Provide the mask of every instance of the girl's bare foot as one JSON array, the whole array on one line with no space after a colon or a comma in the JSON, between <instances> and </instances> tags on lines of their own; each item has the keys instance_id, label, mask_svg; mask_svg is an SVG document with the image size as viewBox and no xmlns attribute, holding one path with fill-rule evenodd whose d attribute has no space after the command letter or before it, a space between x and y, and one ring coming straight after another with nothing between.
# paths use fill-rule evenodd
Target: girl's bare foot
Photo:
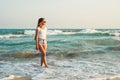
<instances>
[{"instance_id":1,"label":"girl's bare foot","mask_svg":"<svg viewBox=\"0 0 120 80\"><path fill-rule=\"evenodd\" d=\"M45 65L46 68L48 68L48 65Z\"/></svg>"},{"instance_id":2,"label":"girl's bare foot","mask_svg":"<svg viewBox=\"0 0 120 80\"><path fill-rule=\"evenodd\" d=\"M40 64L40 68L43 68L45 66L41 66Z\"/></svg>"}]
</instances>

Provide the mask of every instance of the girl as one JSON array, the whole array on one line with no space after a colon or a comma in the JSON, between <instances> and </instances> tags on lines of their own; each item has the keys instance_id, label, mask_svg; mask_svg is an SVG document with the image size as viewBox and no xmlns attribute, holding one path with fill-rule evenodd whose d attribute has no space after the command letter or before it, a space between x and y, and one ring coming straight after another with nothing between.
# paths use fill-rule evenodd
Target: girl
<instances>
[{"instance_id":1,"label":"girl","mask_svg":"<svg viewBox=\"0 0 120 80\"><path fill-rule=\"evenodd\" d=\"M48 67L46 59L46 55L47 41L47 27L46 29L45 24L46 22L44 18L40 18L38 21L38 25L37 25L35 37L36 45L36 50L39 50L41 53L41 67L42 67L44 63L45 67Z\"/></svg>"}]
</instances>

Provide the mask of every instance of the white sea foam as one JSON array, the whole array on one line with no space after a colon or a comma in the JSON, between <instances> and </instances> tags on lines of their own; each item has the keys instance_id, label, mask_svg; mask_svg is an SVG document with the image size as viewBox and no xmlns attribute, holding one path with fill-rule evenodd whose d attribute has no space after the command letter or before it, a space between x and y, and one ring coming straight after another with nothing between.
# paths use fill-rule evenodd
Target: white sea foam
<instances>
[{"instance_id":1,"label":"white sea foam","mask_svg":"<svg viewBox=\"0 0 120 80\"><path fill-rule=\"evenodd\" d=\"M80 32L80 33L89 34L101 33L102 34L108 34L110 36L114 36L119 37L120 35L120 31L118 30L119 31L115 30L107 30L105 31L104 29L104 31L93 29L85 29L81 31Z\"/></svg>"},{"instance_id":2,"label":"white sea foam","mask_svg":"<svg viewBox=\"0 0 120 80\"><path fill-rule=\"evenodd\" d=\"M2 39L2 38L19 38L19 37L22 37L26 35L32 35L35 34L35 30L26 30L24 31L24 34L4 34L4 35L0 35L0 39ZM24 34L26 34L24 35Z\"/></svg>"},{"instance_id":3,"label":"white sea foam","mask_svg":"<svg viewBox=\"0 0 120 80\"><path fill-rule=\"evenodd\" d=\"M48 30L48 35L54 35L61 34L64 33L60 30Z\"/></svg>"},{"instance_id":4,"label":"white sea foam","mask_svg":"<svg viewBox=\"0 0 120 80\"><path fill-rule=\"evenodd\" d=\"M110 36L114 36L119 37L120 35L120 33L116 31L112 31L112 32L109 30L104 31L93 29L85 29L81 31L77 32L79 31L71 31L73 32L69 31L65 31L54 29L56 30L48 30L47 35L64 35L77 34L81 33L84 34L97 34L95 33L99 34L97 33L104 34L108 34ZM35 34L35 30L25 30L24 33L26 35L34 35ZM0 38L1 38L1 37L0 36Z\"/></svg>"},{"instance_id":5,"label":"white sea foam","mask_svg":"<svg viewBox=\"0 0 120 80\"><path fill-rule=\"evenodd\" d=\"M80 32L68 32L70 31L66 32L68 31L64 32L61 30L48 30L48 35L53 35L66 34L75 34Z\"/></svg>"},{"instance_id":6,"label":"white sea foam","mask_svg":"<svg viewBox=\"0 0 120 80\"><path fill-rule=\"evenodd\" d=\"M10 75L9 77L4 78L0 79L1 80L32 80L30 78L23 76Z\"/></svg>"},{"instance_id":7,"label":"white sea foam","mask_svg":"<svg viewBox=\"0 0 120 80\"><path fill-rule=\"evenodd\" d=\"M96 79L94 79L94 80L120 80L120 75L117 76L109 77L108 78L96 78ZM92 80L93 80L93 79Z\"/></svg>"},{"instance_id":8,"label":"white sea foam","mask_svg":"<svg viewBox=\"0 0 120 80\"><path fill-rule=\"evenodd\" d=\"M14 34L8 34L6 35L0 35L0 39L5 38L15 38L13 37L18 38L20 37L24 35L22 35L18 34L20 35Z\"/></svg>"},{"instance_id":9,"label":"white sea foam","mask_svg":"<svg viewBox=\"0 0 120 80\"><path fill-rule=\"evenodd\" d=\"M80 32L76 31L65 31L54 29L56 30L48 30L47 34L48 32L48 35L53 35L66 34L75 34L79 33L86 34L95 34L96 33L107 34L111 36L114 36L119 37L120 35L119 31L114 31L108 30L104 31L93 29L84 29L81 31ZM35 34L35 30L26 30L25 29L24 34L29 35L34 35Z\"/></svg>"},{"instance_id":10,"label":"white sea foam","mask_svg":"<svg viewBox=\"0 0 120 80\"><path fill-rule=\"evenodd\" d=\"M85 29L81 31L80 32L80 33L91 34L95 33L99 33L103 34L108 33L109 34L111 32L107 31L102 31L94 29Z\"/></svg>"},{"instance_id":11,"label":"white sea foam","mask_svg":"<svg viewBox=\"0 0 120 80\"><path fill-rule=\"evenodd\" d=\"M107 30L101 31L103 30L89 29L84 29L80 31L72 31L68 30L67 32L67 30L63 31L64 30L60 30L54 29L56 30L48 30L47 34L50 35L63 35L76 34L97 34L95 33L99 34L97 33L104 34L108 34L110 36L120 37L120 32L116 30L111 30L113 31L109 30ZM35 35L35 30L24 30L24 34L8 34L0 35L0 39L5 38L17 38L27 35L31 35L29 36L34 35Z\"/></svg>"},{"instance_id":12,"label":"white sea foam","mask_svg":"<svg viewBox=\"0 0 120 80\"><path fill-rule=\"evenodd\" d=\"M1 74L0 76L11 75L30 76L33 80L47 80L45 79L54 80L95 80L95 79L100 77L102 78L106 77L110 77L116 74L119 74L120 69L119 68L119 63L115 63L107 62L98 61L94 62L89 60L90 61L85 61L81 59L80 60L70 59L56 59L51 57L51 59L49 56L48 60L49 58L48 65L49 63L49 68L40 68L39 58L37 58L33 60L34 59L27 61L22 61L21 63L21 59L19 62L14 62L14 63L7 61L0 61L1 66L0 68L2 73L6 73L5 74ZM11 76L12 78L15 76Z\"/></svg>"},{"instance_id":13,"label":"white sea foam","mask_svg":"<svg viewBox=\"0 0 120 80\"><path fill-rule=\"evenodd\" d=\"M82 61L70 60L72 61L64 60L55 60L54 62L54 60L48 63L51 65L53 66L51 66L42 73L39 74L32 78L34 80L44 79L57 80L96 80L97 77L109 77L114 74L114 71L116 70L112 69L114 67L108 67L107 65L105 69L105 65L107 64L103 64L96 62ZM113 72L109 72L112 70L114 70Z\"/></svg>"},{"instance_id":14,"label":"white sea foam","mask_svg":"<svg viewBox=\"0 0 120 80\"><path fill-rule=\"evenodd\" d=\"M112 33L109 34L112 36L114 36L119 37L120 35L120 33L116 32Z\"/></svg>"},{"instance_id":15,"label":"white sea foam","mask_svg":"<svg viewBox=\"0 0 120 80\"><path fill-rule=\"evenodd\" d=\"M94 29L85 29L80 32L82 33L101 33L101 31L98 31Z\"/></svg>"},{"instance_id":16,"label":"white sea foam","mask_svg":"<svg viewBox=\"0 0 120 80\"><path fill-rule=\"evenodd\" d=\"M29 35L31 35L35 34L35 30L26 30L25 29L24 34Z\"/></svg>"},{"instance_id":17,"label":"white sea foam","mask_svg":"<svg viewBox=\"0 0 120 80\"><path fill-rule=\"evenodd\" d=\"M64 32L64 34L75 34L80 32Z\"/></svg>"}]
</instances>

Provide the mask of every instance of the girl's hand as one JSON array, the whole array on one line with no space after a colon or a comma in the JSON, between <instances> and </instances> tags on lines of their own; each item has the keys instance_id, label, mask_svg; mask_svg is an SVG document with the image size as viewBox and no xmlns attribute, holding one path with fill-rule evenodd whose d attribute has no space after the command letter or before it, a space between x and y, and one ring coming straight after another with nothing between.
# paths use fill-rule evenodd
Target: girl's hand
<instances>
[{"instance_id":1,"label":"girl's hand","mask_svg":"<svg viewBox=\"0 0 120 80\"><path fill-rule=\"evenodd\" d=\"M36 50L39 50L39 46L40 45L36 44Z\"/></svg>"}]
</instances>

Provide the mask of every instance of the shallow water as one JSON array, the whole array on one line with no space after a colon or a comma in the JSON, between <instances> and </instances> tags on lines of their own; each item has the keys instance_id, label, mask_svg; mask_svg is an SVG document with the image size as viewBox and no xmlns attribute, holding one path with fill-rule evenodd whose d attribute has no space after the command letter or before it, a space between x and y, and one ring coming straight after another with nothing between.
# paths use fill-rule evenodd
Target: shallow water
<instances>
[{"instance_id":1,"label":"shallow water","mask_svg":"<svg viewBox=\"0 0 120 80\"><path fill-rule=\"evenodd\" d=\"M92 59L94 60L87 59L89 60L85 59L81 58L82 59L68 59L58 58L54 59L53 57L48 57L48 60L49 68L41 68L39 64L40 64L39 61L40 60L39 58L29 59L25 59L13 61L14 60L8 61L0 61L1 67L1 78L3 77L7 77L11 75L17 75L26 76L32 78L34 80L48 80L46 79L53 80L88 80L98 78L110 77L116 75L120 74L120 71L119 66L120 66L119 62L106 61L102 60Z\"/></svg>"},{"instance_id":2,"label":"shallow water","mask_svg":"<svg viewBox=\"0 0 120 80\"><path fill-rule=\"evenodd\" d=\"M93 80L97 78L103 78L115 76L120 74L120 67L119 69L120 63L120 34L120 30L118 29L66 29L56 30L52 29L48 30L48 44L47 55L47 59L49 66L49 68L41 68L40 65L40 53L36 53L35 48L34 36L35 30L25 29L15 29L17 30L12 29L8 30L10 29L4 29L0 30L0 78L8 77L8 76L12 75L16 75L27 76L33 79L34 80Z\"/></svg>"}]
</instances>

